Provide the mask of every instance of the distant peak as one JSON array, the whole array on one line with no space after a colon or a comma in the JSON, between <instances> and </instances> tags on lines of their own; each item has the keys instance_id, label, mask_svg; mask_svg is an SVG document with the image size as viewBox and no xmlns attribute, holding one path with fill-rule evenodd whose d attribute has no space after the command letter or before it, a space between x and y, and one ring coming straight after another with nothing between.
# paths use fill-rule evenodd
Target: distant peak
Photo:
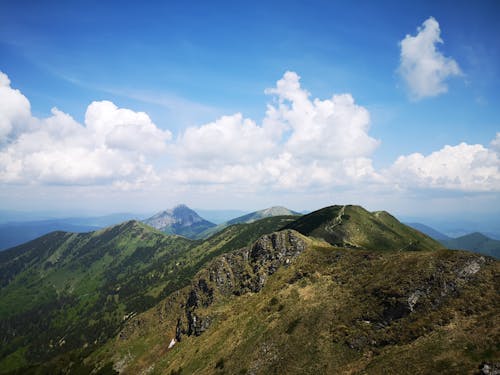
<instances>
[{"instance_id":1,"label":"distant peak","mask_svg":"<svg viewBox=\"0 0 500 375\"><path fill-rule=\"evenodd\" d=\"M179 204L173 207L173 210L178 209L190 209L186 204L180 203L182 204Z\"/></svg>"},{"instance_id":2,"label":"distant peak","mask_svg":"<svg viewBox=\"0 0 500 375\"><path fill-rule=\"evenodd\" d=\"M208 226L209 227L216 225L207 221L200 216L193 210L184 204L179 204L167 210L157 213L143 222L157 229L171 233L175 233L179 234L180 228L191 227L195 225L198 227Z\"/></svg>"}]
</instances>

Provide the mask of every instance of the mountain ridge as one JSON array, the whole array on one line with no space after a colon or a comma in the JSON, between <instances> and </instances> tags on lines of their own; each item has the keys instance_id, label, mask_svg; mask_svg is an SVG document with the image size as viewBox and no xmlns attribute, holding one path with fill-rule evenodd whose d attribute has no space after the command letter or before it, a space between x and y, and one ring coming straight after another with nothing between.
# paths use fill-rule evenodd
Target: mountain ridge
<instances>
[{"instance_id":1,"label":"mountain ridge","mask_svg":"<svg viewBox=\"0 0 500 375\"><path fill-rule=\"evenodd\" d=\"M307 236L321 238L333 246L377 250L397 250L401 251L414 250L430 250L442 248L441 244L424 234L399 222L396 218L385 211L370 212L360 206L354 205L333 205L302 216L285 228L293 229Z\"/></svg>"},{"instance_id":2,"label":"mountain ridge","mask_svg":"<svg viewBox=\"0 0 500 375\"><path fill-rule=\"evenodd\" d=\"M413 358L426 358L423 367L413 373L446 372L429 361L428 346L411 347L415 342L447 348L440 352L453 373L459 365L471 370L478 360L492 362L497 354L492 343L498 342L498 305L495 301L495 280L498 276L498 260L460 251L445 250L439 243L401 223L386 211L369 212L358 205L326 207L304 216L273 216L252 222L232 225L204 240L191 240L179 235L166 234L139 221L130 221L92 233L76 234L57 232L0 254L0 275L6 278L0 286L0 339L5 344L0 349L0 373L12 372L21 374L147 372L168 373L299 373L296 369L310 368L318 372L341 373L388 364L397 370L408 364L417 369L422 364ZM400 363L393 352L409 352L405 363ZM464 347L470 347L470 356Z\"/></svg>"},{"instance_id":3,"label":"mountain ridge","mask_svg":"<svg viewBox=\"0 0 500 375\"><path fill-rule=\"evenodd\" d=\"M112 363L113 368L123 374L134 374L150 369L160 373L277 373L302 374L306 368L312 373L380 373L409 371L414 374L472 372L485 363L491 363L498 354L493 347L499 335L498 328L486 328L499 319L494 287L500 263L476 254L450 250L393 252L340 248L315 239L307 238L290 228L262 237L249 247L216 258L197 273L189 286L168 297L153 308L133 318L104 350L88 359L94 363ZM283 246L287 238L295 238L295 244ZM478 332L476 336L461 327Z\"/></svg>"}]
</instances>

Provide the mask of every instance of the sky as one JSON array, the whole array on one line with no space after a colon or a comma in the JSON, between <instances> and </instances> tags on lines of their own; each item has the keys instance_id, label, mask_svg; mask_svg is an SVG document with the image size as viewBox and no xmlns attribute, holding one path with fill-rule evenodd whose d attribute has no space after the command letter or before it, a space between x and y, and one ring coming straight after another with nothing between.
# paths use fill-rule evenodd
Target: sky
<instances>
[{"instance_id":1,"label":"sky","mask_svg":"<svg viewBox=\"0 0 500 375\"><path fill-rule=\"evenodd\" d=\"M280 204L296 210L311 210L332 204L360 204L371 210L387 210L398 215L421 217L500 217L500 5L499 1L379 2L364 1L188 2L0 1L0 205L1 209L104 213L117 212L152 212L183 202L197 208L253 210Z\"/></svg>"}]
</instances>

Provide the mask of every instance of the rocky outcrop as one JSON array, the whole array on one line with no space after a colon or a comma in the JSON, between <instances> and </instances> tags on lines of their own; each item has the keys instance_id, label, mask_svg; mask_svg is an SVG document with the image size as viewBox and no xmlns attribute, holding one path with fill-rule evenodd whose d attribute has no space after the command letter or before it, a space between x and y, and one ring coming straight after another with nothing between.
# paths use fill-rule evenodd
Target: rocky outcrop
<instances>
[{"instance_id":1,"label":"rocky outcrop","mask_svg":"<svg viewBox=\"0 0 500 375\"><path fill-rule=\"evenodd\" d=\"M481 269L485 265L492 262L492 258L479 257L475 256L471 259L464 259L453 268L448 269L443 266L438 266L436 270L429 277L422 280L408 288L406 292L398 294L384 292L378 289L373 290L372 295L379 300L382 307L382 311L377 320L378 326L386 326L417 311L423 306L427 308L436 309L444 303L450 297L456 297L464 286L471 281L474 277Z\"/></svg>"},{"instance_id":2,"label":"rocky outcrop","mask_svg":"<svg viewBox=\"0 0 500 375\"><path fill-rule=\"evenodd\" d=\"M180 341L183 335L200 335L211 325L212 317L204 316L198 312L199 308L205 308L211 305L218 296L225 297L233 295L238 296L250 292L255 293L260 291L266 283L267 279L281 267L289 264L306 249L306 241L301 235L292 230L285 230L280 232L264 235L251 246L220 257L214 260L206 269L201 272L192 284L185 301L182 305L184 315L177 319L176 332L176 340Z\"/></svg>"}]
</instances>

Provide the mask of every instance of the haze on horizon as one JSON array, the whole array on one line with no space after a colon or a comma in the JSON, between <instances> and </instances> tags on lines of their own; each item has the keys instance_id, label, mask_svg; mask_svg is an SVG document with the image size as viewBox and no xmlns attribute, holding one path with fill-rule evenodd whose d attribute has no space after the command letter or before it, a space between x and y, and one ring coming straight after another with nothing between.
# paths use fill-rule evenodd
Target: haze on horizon
<instances>
[{"instance_id":1,"label":"haze on horizon","mask_svg":"<svg viewBox=\"0 0 500 375\"><path fill-rule=\"evenodd\" d=\"M229 2L202 3L191 6L169 3L146 7L132 2L123 6L115 4L9 1L0 3L0 208L23 211L110 212L154 212L182 202L194 208L255 210L279 204L298 211L315 209L332 204L360 204L371 210L387 210L405 216L500 216L500 26L496 19L500 9L498 2L438 4L427 2L408 5L390 1L379 4L341 4L292 2L283 7L262 2L242 5Z\"/></svg>"}]
</instances>

